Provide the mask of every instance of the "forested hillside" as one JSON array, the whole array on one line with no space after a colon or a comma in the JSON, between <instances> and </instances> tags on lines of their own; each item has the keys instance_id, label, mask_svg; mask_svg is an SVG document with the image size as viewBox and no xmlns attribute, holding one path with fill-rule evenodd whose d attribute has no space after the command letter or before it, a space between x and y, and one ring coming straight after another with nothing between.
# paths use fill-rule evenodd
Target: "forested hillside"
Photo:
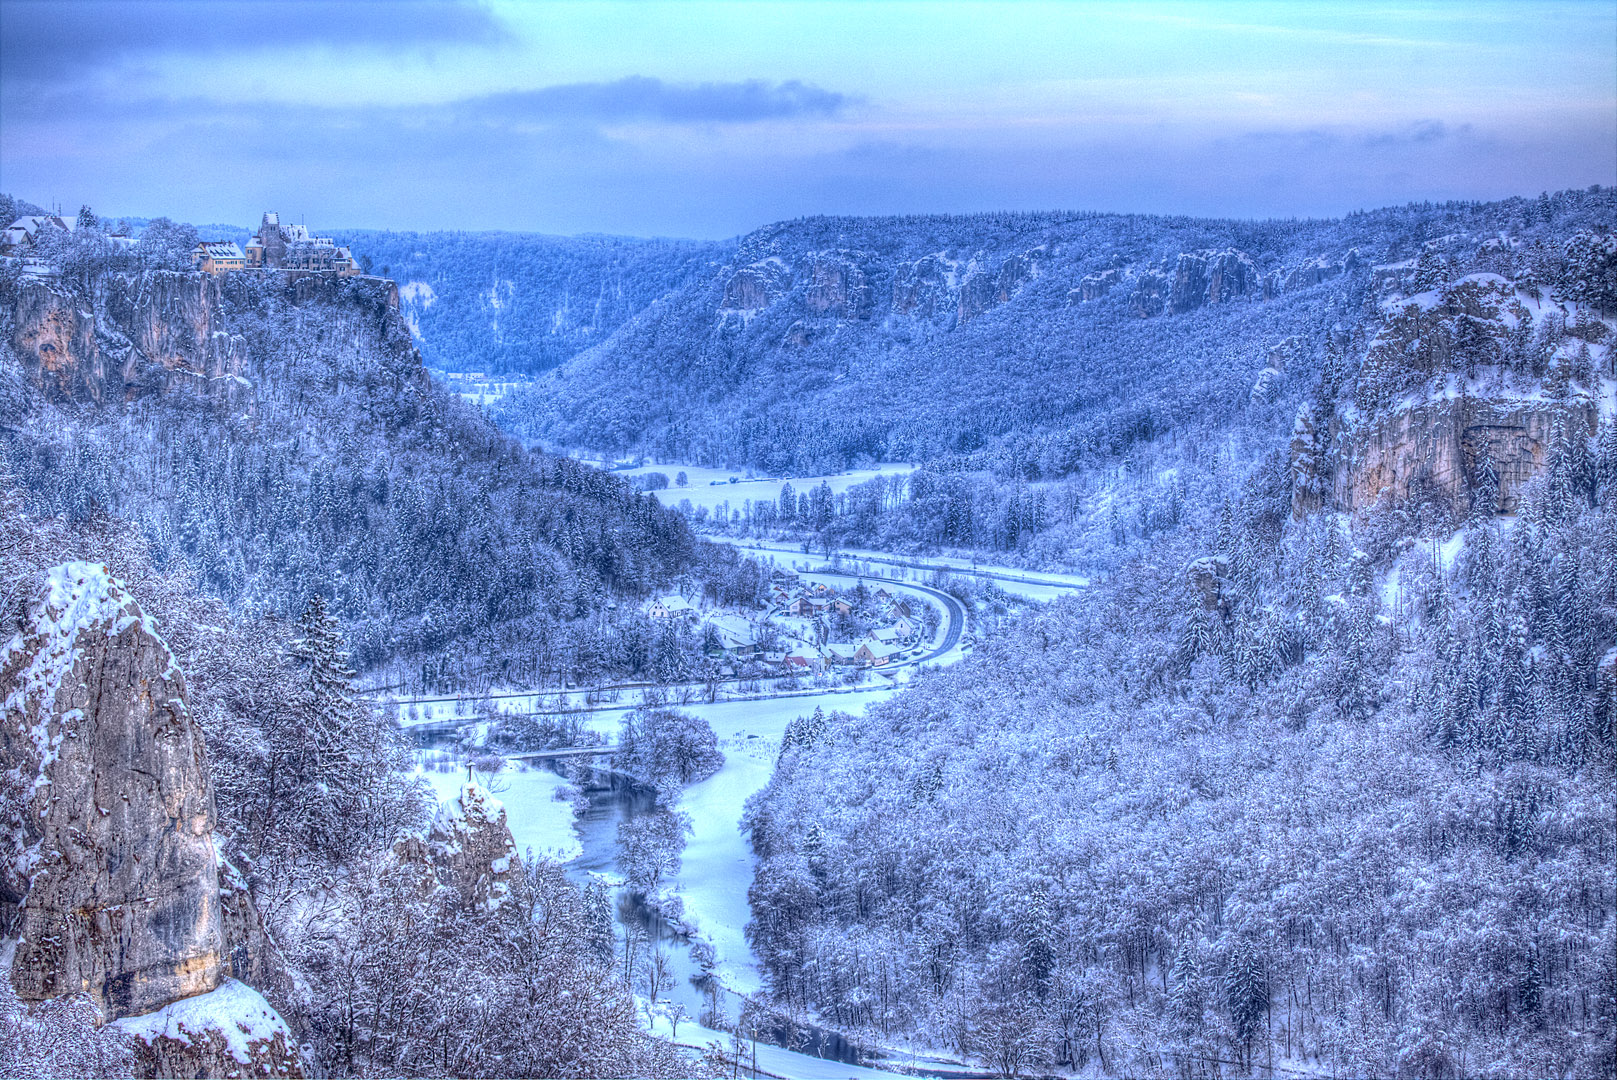
<instances>
[{"instance_id":1,"label":"forested hillside","mask_svg":"<svg viewBox=\"0 0 1617 1080\"><path fill-rule=\"evenodd\" d=\"M694 276L710 274L714 262L727 258L734 245L607 236L560 237L515 233L344 231L338 236L374 273L395 279L401 286L401 311L414 332L425 363L445 371L539 375L607 337L652 302L682 286Z\"/></svg>"},{"instance_id":2,"label":"forested hillside","mask_svg":"<svg viewBox=\"0 0 1617 1080\"><path fill-rule=\"evenodd\" d=\"M750 466L791 476L887 457L923 462L907 483L871 482L809 516L754 502L702 527L731 533L812 536L822 543L896 550L975 549L1009 561L1103 573L1136 543L1178 525L1188 505L1207 499L1208 460L1226 455L1249 465L1286 438L1323 377L1339 381L1383 330L1391 305L1476 274L1498 274L1545 298L1499 341L1458 330L1405 364L1391 345L1376 354L1393 390L1424 378L1436 354L1469 369L1505 349L1542 377L1548 356L1575 352L1582 339L1555 297L1573 300L1611 289L1609 257L1588 245L1617 219L1617 194L1610 188L1493 203L1403 207L1320 222L1226 222L1101 215L805 221L769 227L745 239L731 267L659 304L498 411L503 425L551 444L645 450L667 459Z\"/></svg>"},{"instance_id":3,"label":"forested hillside","mask_svg":"<svg viewBox=\"0 0 1617 1080\"><path fill-rule=\"evenodd\" d=\"M188 263L188 243L159 244L164 229L149 227L140 249L128 254L98 248L95 229L79 230L56 278L8 276L0 285L0 452L40 513L120 515L142 525L161 565L182 559L196 569L203 588L241 609L295 615L311 595L323 595L347 627L360 666L403 660L429 680L556 680L614 669L613 597L634 598L685 573L719 589L737 572L734 557L696 543L685 523L617 479L565 459L527 452L425 376L397 307L393 284L383 279L236 275L219 278L174 268Z\"/></svg>"},{"instance_id":4,"label":"forested hillside","mask_svg":"<svg viewBox=\"0 0 1617 1080\"><path fill-rule=\"evenodd\" d=\"M1452 280L1462 264L1529 264L1544 281L1554 280L1566 237L1617 217L1617 191L1605 189L1486 204L1421 205L1355 214L1336 221L1228 221L1103 214L1034 214L928 218L810 219L770 226L747 236L725 266L688 284L506 406L507 426L553 445L614 451L640 448L669 460L754 466L776 474L831 472L858 461L951 459L1018 472L1028 479L1059 477L1119 455L1159 434L1199 425L1223 426L1244 403L1274 349L1295 335L1312 344L1326 328L1356 324L1365 289L1389 276Z\"/></svg>"},{"instance_id":5,"label":"forested hillside","mask_svg":"<svg viewBox=\"0 0 1617 1080\"><path fill-rule=\"evenodd\" d=\"M0 664L7 676L7 726L33 718L25 711L36 684L14 663L61 612L39 602L38 587L69 572L100 578L137 615L60 638L52 660L99 648L112 650L93 668L95 693L128 696L156 711L181 709L154 737L172 742L177 724L200 726L207 752L195 762L188 806L204 806L211 836L158 801L143 832L128 817L152 783L149 759L111 760L92 784L123 804L102 859L75 858L29 849L39 823L22 820L30 798L51 807L68 779L54 755L29 761L29 726L0 743L9 767L0 776L0 901L8 918L0 1011L0 1069L19 1076L129 1076L131 1043L138 1075L241 1075L247 1062L269 1075L702 1075L701 1065L640 1030L631 997L599 943L610 918L564 877L560 866L515 849L503 810L475 785L442 809L424 784L410 777L411 750L394 720L354 694L342 630L316 597L291 619L241 613L200 592L192 571L174 558L157 567L152 544L127 521L32 516L19 492L0 484ZM252 1015L231 1010L230 989L179 997L196 1036L209 1024L225 1034L213 1050L155 1013L160 1040L121 1032L80 990L102 991L90 978L29 1012L13 990L17 905L24 895L49 925L75 929L37 944L46 957L92 952L112 934L81 906L119 870L146 862L153 881L170 890L197 867L155 859L174 836L206 846L206 883L215 890L199 914L142 898L118 912L116 929L140 926L175 953L156 962L199 975L205 958L178 954L194 927L222 917L236 939L226 972L274 1005L277 1025L293 1034L267 1059ZM161 687L137 681L129 650L114 641L131 622L168 663ZM92 732L84 710L58 716L46 695L40 729L77 742ZM153 1069L152 1043L185 1064L188 1072ZM41 862L78 889L37 887ZM83 857L90 841L81 832L58 842ZM181 695L179 702L152 698L162 690ZM88 818L91 806L60 808ZM113 957L131 966L150 957ZM47 987L61 974L46 968Z\"/></svg>"},{"instance_id":6,"label":"forested hillside","mask_svg":"<svg viewBox=\"0 0 1617 1080\"><path fill-rule=\"evenodd\" d=\"M836 714L790 732L772 783L749 809L757 872L751 937L781 999L891 1044L907 1032L1011 1072L1065 1065L1123 1075L1202 1075L1274 1064L1351 1075L1610 1075L1617 1016L1613 857L1617 610L1617 440L1609 426L1597 464L1569 458L1534 489L1513 528L1481 520L1463 532L1464 551L1451 563L1426 540L1374 556L1329 520L1288 525L1285 473L1263 471L1246 486L1227 536L1200 529L1169 537L1101 594L1041 611L955 669L860 719ZM1211 612L1186 564L1202 554L1233 564ZM1566 483L1574 467L1599 474L1597 488Z\"/></svg>"},{"instance_id":7,"label":"forested hillside","mask_svg":"<svg viewBox=\"0 0 1617 1080\"><path fill-rule=\"evenodd\" d=\"M1196 1076L1274 1068L1348 1075L1610 1075L1617 1021L1617 387L1617 250L1607 205L1580 194L1546 201L1579 210L1510 235L1453 234L1401 266L1341 278L1323 334L1248 358L1269 368L1238 401L1131 449L1088 489L1103 507L1065 535L1109 575L1104 585L1026 616L959 666L861 717L822 715L789 730L771 785L748 806L757 872L750 935L784 1008L814 1010L873 1041L944 1044L1007 1075L1062 1066L1111 1074ZM877 530L917 520L928 499L882 500L876 485L845 500Z\"/></svg>"}]
</instances>

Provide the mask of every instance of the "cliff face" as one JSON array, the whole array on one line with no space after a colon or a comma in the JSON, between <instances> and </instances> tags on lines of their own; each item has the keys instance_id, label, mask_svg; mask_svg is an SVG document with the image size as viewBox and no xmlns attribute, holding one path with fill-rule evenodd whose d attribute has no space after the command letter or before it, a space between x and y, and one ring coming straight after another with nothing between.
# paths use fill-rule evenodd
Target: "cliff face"
<instances>
[{"instance_id":1,"label":"cliff face","mask_svg":"<svg viewBox=\"0 0 1617 1080\"><path fill-rule=\"evenodd\" d=\"M1426 402L1394 412L1345 436L1329 483L1337 505L1351 512L1382 502L1397 505L1428 494L1444 499L1455 514L1465 514L1477 492L1485 461L1491 464L1497 479L1497 508L1500 513L1516 513L1522 487L1544 468L1559 424L1569 436L1587 438L1596 434L1598 411L1590 400L1561 403L1462 398Z\"/></svg>"},{"instance_id":2,"label":"cliff face","mask_svg":"<svg viewBox=\"0 0 1617 1080\"><path fill-rule=\"evenodd\" d=\"M8 975L21 999L32 1002L83 991L111 1018L141 1017L218 991L227 969L275 982L276 958L250 901L218 849L214 803L202 732L190 713L185 680L152 620L102 565L70 562L51 571L30 606L30 625L0 650L0 685L6 692L0 740L0 769L21 781L19 804L7 807L7 846L0 861L0 934L16 942ZM162 1075L212 1075L202 1058ZM297 1063L283 1042L277 1066L285 1076Z\"/></svg>"},{"instance_id":3,"label":"cliff face","mask_svg":"<svg viewBox=\"0 0 1617 1080\"><path fill-rule=\"evenodd\" d=\"M113 1016L134 1015L216 987L221 973L221 935L213 804L201 732L190 716L184 680L154 626L123 588L95 564L71 563L55 570L38 602L33 633L13 639L0 662L0 676L7 687L5 731L0 739L7 765L34 779L22 815L23 857L5 883L3 903L15 913L19 941L10 974L21 998L37 1000L83 990Z\"/></svg>"},{"instance_id":4,"label":"cliff face","mask_svg":"<svg viewBox=\"0 0 1617 1080\"><path fill-rule=\"evenodd\" d=\"M246 357L246 341L225 328L220 282L209 274L155 271L137 274L101 274L91 296L84 296L51 281L33 281L21 286L13 316L12 345L38 388L52 401L114 403L183 386L229 403L240 397Z\"/></svg>"},{"instance_id":5,"label":"cliff face","mask_svg":"<svg viewBox=\"0 0 1617 1080\"><path fill-rule=\"evenodd\" d=\"M294 306L321 305L335 323L342 312L351 318L379 321L384 342L412 357L408 328L399 314L398 286L388 279L362 278L339 279L330 274L300 273L217 276L200 272L101 273L87 296L55 280L31 280L20 286L10 321L10 341L27 377L46 399L57 403L118 404L154 394L194 392L232 410L251 406L253 395L248 340L231 325L232 304L252 304L268 293Z\"/></svg>"},{"instance_id":6,"label":"cliff face","mask_svg":"<svg viewBox=\"0 0 1617 1080\"><path fill-rule=\"evenodd\" d=\"M456 893L463 908L495 911L511 894L522 878L521 863L503 806L481 786L466 783L458 797L443 805L425 837L413 836L399 841L393 850L400 861L420 868L424 882L433 882Z\"/></svg>"},{"instance_id":7,"label":"cliff face","mask_svg":"<svg viewBox=\"0 0 1617 1080\"><path fill-rule=\"evenodd\" d=\"M1575 303L1562 303L1493 274L1477 274L1413 297L1395 296L1384 303L1379 332L1367 345L1351 394L1330 416L1307 410L1298 418L1291 445L1295 515L1328 506L1350 512L1415 503L1435 503L1457 517L1471 512L1479 497L1491 497L1497 513L1517 513L1524 485L1547 466L1557 438L1584 440L1597 433L1602 403L1611 404L1614 387L1594 363L1589 348L1615 336L1607 322Z\"/></svg>"}]
</instances>

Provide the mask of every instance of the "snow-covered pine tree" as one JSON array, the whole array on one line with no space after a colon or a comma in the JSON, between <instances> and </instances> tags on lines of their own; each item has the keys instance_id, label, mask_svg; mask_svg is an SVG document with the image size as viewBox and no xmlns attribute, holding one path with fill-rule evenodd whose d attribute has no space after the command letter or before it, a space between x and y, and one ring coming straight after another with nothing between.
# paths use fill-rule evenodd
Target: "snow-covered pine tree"
<instances>
[{"instance_id":1,"label":"snow-covered pine tree","mask_svg":"<svg viewBox=\"0 0 1617 1080\"><path fill-rule=\"evenodd\" d=\"M277 783L296 792L296 830L313 846L339 856L370 840L379 840L391 826L395 811L403 812L409 801L397 772L402 751L396 730L372 706L356 697L346 644L336 618L329 613L323 598L317 594L310 598L296 625L297 637L286 646L287 658L300 669L296 694L269 729Z\"/></svg>"}]
</instances>

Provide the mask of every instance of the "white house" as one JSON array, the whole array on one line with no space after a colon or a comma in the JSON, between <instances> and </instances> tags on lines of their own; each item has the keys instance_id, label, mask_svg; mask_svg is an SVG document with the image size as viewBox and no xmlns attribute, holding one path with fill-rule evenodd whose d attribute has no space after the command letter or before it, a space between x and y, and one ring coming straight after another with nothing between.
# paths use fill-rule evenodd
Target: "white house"
<instances>
[{"instance_id":1,"label":"white house","mask_svg":"<svg viewBox=\"0 0 1617 1080\"><path fill-rule=\"evenodd\" d=\"M652 618L694 618L698 613L697 608L681 596L671 595L652 599L646 609L646 614Z\"/></svg>"}]
</instances>

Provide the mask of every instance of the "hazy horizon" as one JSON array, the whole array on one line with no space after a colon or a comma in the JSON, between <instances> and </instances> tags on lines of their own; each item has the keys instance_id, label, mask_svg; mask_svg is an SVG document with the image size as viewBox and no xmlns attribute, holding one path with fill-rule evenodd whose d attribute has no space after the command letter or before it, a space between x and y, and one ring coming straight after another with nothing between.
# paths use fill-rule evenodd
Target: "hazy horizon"
<instances>
[{"instance_id":1,"label":"hazy horizon","mask_svg":"<svg viewBox=\"0 0 1617 1080\"><path fill-rule=\"evenodd\" d=\"M357 3L70 3L4 0L0 189L42 204L251 226L267 207L325 230L378 228L729 238L775 221L810 216L1064 210L1238 218L1325 218L1407 202L1492 199L1617 182L1617 9L1605 3L1361 6L1335 11L1293 4L673 4Z\"/></svg>"}]
</instances>

